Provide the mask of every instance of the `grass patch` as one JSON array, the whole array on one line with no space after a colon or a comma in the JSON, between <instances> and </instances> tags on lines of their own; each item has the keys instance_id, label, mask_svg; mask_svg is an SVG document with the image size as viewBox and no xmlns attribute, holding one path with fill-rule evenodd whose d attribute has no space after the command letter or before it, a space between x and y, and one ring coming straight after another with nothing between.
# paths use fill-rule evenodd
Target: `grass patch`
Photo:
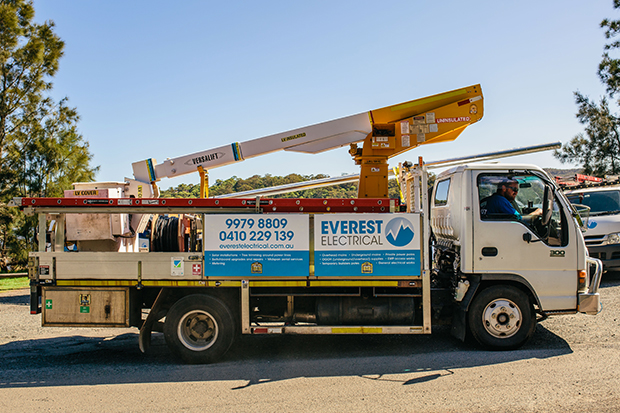
<instances>
[{"instance_id":1,"label":"grass patch","mask_svg":"<svg viewBox=\"0 0 620 413\"><path fill-rule=\"evenodd\" d=\"M0 291L5 291L17 289L27 288L29 285L29 281L28 277L20 277L18 278L0 278Z\"/></svg>"}]
</instances>

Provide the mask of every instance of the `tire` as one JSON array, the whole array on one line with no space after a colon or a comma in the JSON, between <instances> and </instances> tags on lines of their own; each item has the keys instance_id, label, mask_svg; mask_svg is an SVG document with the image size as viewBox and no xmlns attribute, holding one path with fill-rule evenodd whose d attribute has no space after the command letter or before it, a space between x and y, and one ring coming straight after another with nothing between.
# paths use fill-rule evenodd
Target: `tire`
<instances>
[{"instance_id":1,"label":"tire","mask_svg":"<svg viewBox=\"0 0 620 413\"><path fill-rule=\"evenodd\" d=\"M187 363L212 363L220 360L232 344L235 336L235 329L234 320L231 312L224 302L212 296L195 294L185 297L179 300L172 306L167 314L163 329L166 342L171 352Z\"/></svg>"},{"instance_id":2,"label":"tire","mask_svg":"<svg viewBox=\"0 0 620 413\"><path fill-rule=\"evenodd\" d=\"M536 315L533 307L527 295L518 288L506 285L495 285L482 290L473 300L468 312L468 321L470 332L479 344L486 348L496 350L512 350L520 347L530 339L534 332L536 325Z\"/></svg>"}]
</instances>

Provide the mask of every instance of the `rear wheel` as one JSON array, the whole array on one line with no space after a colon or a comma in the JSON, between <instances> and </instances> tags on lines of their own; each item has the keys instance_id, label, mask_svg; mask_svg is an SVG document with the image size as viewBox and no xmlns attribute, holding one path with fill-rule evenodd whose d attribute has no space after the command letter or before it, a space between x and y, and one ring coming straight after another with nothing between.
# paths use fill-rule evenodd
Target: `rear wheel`
<instances>
[{"instance_id":1,"label":"rear wheel","mask_svg":"<svg viewBox=\"0 0 620 413\"><path fill-rule=\"evenodd\" d=\"M232 344L234 337L234 320L231 312L225 304L217 298L205 295L191 295L181 299L174 304L167 314L164 326L164 336L168 346L173 353L188 363L211 363L219 360Z\"/></svg>"},{"instance_id":2,"label":"rear wheel","mask_svg":"<svg viewBox=\"0 0 620 413\"><path fill-rule=\"evenodd\" d=\"M505 285L497 285L484 289L474 298L468 313L469 328L473 336L480 344L489 349L506 350L518 348L530 339L534 332L536 325L535 311L527 295L517 288Z\"/></svg>"}]
</instances>

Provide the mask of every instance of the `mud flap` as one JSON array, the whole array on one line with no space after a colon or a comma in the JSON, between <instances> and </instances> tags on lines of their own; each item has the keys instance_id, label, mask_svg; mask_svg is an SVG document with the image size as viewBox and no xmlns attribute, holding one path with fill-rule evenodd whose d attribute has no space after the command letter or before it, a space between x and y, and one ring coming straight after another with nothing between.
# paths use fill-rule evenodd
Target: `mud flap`
<instances>
[{"instance_id":1,"label":"mud flap","mask_svg":"<svg viewBox=\"0 0 620 413\"><path fill-rule=\"evenodd\" d=\"M464 342L467 332L467 312L470 304L480 284L480 276L469 277L470 286L462 301L460 303L456 303L452 320L451 335Z\"/></svg>"},{"instance_id":2,"label":"mud flap","mask_svg":"<svg viewBox=\"0 0 620 413\"><path fill-rule=\"evenodd\" d=\"M34 280L30 280L30 314L41 314L41 287Z\"/></svg>"},{"instance_id":3,"label":"mud flap","mask_svg":"<svg viewBox=\"0 0 620 413\"><path fill-rule=\"evenodd\" d=\"M159 312L163 304L166 300L169 294L169 289L162 288L158 294L146 319L142 325L140 329L139 340L139 347L142 353L147 353L150 347L151 338L151 334L153 325L157 320L156 316Z\"/></svg>"}]
</instances>

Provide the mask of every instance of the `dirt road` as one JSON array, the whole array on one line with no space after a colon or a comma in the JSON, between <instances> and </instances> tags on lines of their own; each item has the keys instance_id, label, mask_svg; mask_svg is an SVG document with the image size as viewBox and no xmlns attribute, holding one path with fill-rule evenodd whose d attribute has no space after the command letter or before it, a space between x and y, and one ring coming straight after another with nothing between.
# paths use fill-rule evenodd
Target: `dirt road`
<instances>
[{"instance_id":1,"label":"dirt road","mask_svg":"<svg viewBox=\"0 0 620 413\"><path fill-rule=\"evenodd\" d=\"M490 412L575 412L579 411L620 412L620 274L605 274L601 289L604 311L597 316L576 315L551 318L539 324L534 338L521 350L509 352L490 352L480 350L454 340L446 328L435 328L433 336L316 336L277 336L243 337L221 362L213 365L182 365L172 359L160 335L155 335L152 355L144 356L139 352L137 330L40 328L40 316L29 315L27 290L0 293L0 412L43 411L96 412L170 411L263 412L314 411L318 412L369 411Z\"/></svg>"}]
</instances>

